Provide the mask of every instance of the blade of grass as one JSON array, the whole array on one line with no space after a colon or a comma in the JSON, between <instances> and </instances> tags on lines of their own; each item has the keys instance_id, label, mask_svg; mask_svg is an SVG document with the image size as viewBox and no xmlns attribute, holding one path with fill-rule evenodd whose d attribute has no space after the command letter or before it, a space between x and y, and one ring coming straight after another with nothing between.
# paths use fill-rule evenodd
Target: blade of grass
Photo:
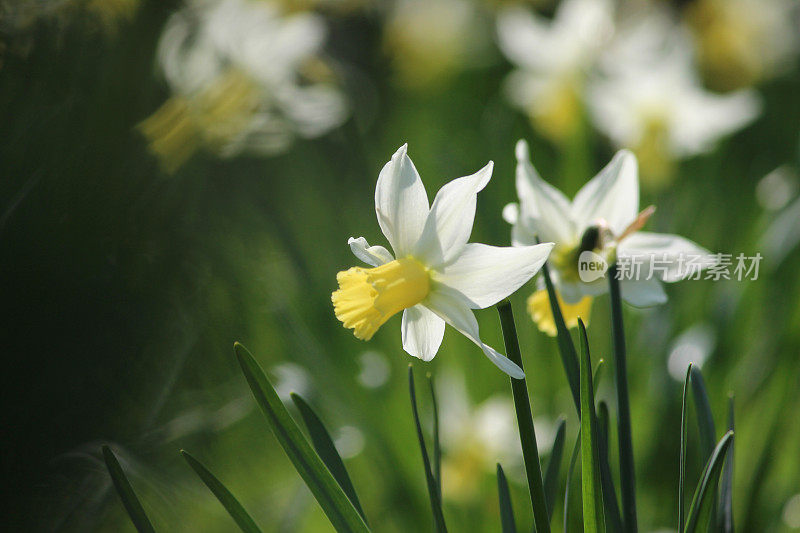
<instances>
[{"instance_id":1,"label":"blade of grass","mask_svg":"<svg viewBox=\"0 0 800 533\"><path fill-rule=\"evenodd\" d=\"M549 273L547 262L542 266L542 275L544 279L557 332L557 342L562 362L573 398L577 413L580 417L580 405L579 368L578 355L568 329L566 326L558 301L556 292Z\"/></svg>"},{"instance_id":2,"label":"blade of grass","mask_svg":"<svg viewBox=\"0 0 800 533\"><path fill-rule=\"evenodd\" d=\"M119 463L115 455L107 445L103 445L101 449L107 469L117 492L128 514L137 530L141 533L153 533L155 530L147 517L141 504Z\"/></svg>"},{"instance_id":3,"label":"blade of grass","mask_svg":"<svg viewBox=\"0 0 800 533\"><path fill-rule=\"evenodd\" d=\"M441 466L441 454L438 406L432 374L428 373L427 376L432 401L433 411L433 445L434 449L433 456L433 474L435 478L440 501L442 497Z\"/></svg>"},{"instance_id":4,"label":"blade of grass","mask_svg":"<svg viewBox=\"0 0 800 533\"><path fill-rule=\"evenodd\" d=\"M623 529L618 503L609 461L609 412L605 400L598 402L598 426L600 458L601 481L603 492L603 500L606 523L607 530L613 533L622 533Z\"/></svg>"},{"instance_id":5,"label":"blade of grass","mask_svg":"<svg viewBox=\"0 0 800 533\"><path fill-rule=\"evenodd\" d=\"M570 490L571 483L580 450L581 442L580 428L579 428L575 444L573 448L567 472L565 493L564 498L563 530L565 532L570 531L568 526L569 522L569 504L571 491Z\"/></svg>"},{"instance_id":6,"label":"blade of grass","mask_svg":"<svg viewBox=\"0 0 800 533\"><path fill-rule=\"evenodd\" d=\"M501 524L503 533L516 533L516 528L509 488L504 472L499 462L497 465L497 476Z\"/></svg>"},{"instance_id":7,"label":"blade of grass","mask_svg":"<svg viewBox=\"0 0 800 533\"><path fill-rule=\"evenodd\" d=\"M261 531L254 521L236 498L205 466L183 449L180 453L190 466L219 501L234 520L241 530L246 533L260 533Z\"/></svg>"},{"instance_id":8,"label":"blade of grass","mask_svg":"<svg viewBox=\"0 0 800 533\"><path fill-rule=\"evenodd\" d=\"M261 368L247 349L239 343L235 343L234 351L250 388L277 439L336 530L342 532L365 532L369 529L355 508L318 455L313 450L297 425L291 417Z\"/></svg>"},{"instance_id":9,"label":"blade of grass","mask_svg":"<svg viewBox=\"0 0 800 533\"><path fill-rule=\"evenodd\" d=\"M700 368L693 366L691 372L692 373L691 382L694 399L694 403L700 437L701 457L703 462L707 461L715 449L716 437L716 433L715 424L705 383ZM716 529L720 523L716 498L711 505L712 523Z\"/></svg>"},{"instance_id":10,"label":"blade of grass","mask_svg":"<svg viewBox=\"0 0 800 533\"><path fill-rule=\"evenodd\" d=\"M553 513L553 508L558 488L560 468L563 456L566 433L566 421L564 417L560 417L554 439L548 464L545 471L543 483L547 508L550 517Z\"/></svg>"},{"instance_id":11,"label":"blade of grass","mask_svg":"<svg viewBox=\"0 0 800 533\"><path fill-rule=\"evenodd\" d=\"M413 373L413 367L409 364L408 374L410 395L413 415L416 427L417 435L421 451L429 496L433 514L435 527L437 532L446 532L447 530L442 510L437 483L433 475L425 443L418 412Z\"/></svg>"},{"instance_id":12,"label":"blade of grass","mask_svg":"<svg viewBox=\"0 0 800 533\"><path fill-rule=\"evenodd\" d=\"M526 380L510 378L522 449L532 506L535 525L538 533L550 533L549 519L543 485L543 481ZM511 303L507 299L497 304L507 356L524 371Z\"/></svg>"},{"instance_id":13,"label":"blade of grass","mask_svg":"<svg viewBox=\"0 0 800 533\"><path fill-rule=\"evenodd\" d=\"M686 464L687 442L687 411L688 393L692 372L692 368L693 364L689 362L684 383L682 401L680 429L680 466L679 477L678 498L679 532L683 531L685 527L685 476Z\"/></svg>"},{"instance_id":14,"label":"blade of grass","mask_svg":"<svg viewBox=\"0 0 800 533\"><path fill-rule=\"evenodd\" d=\"M721 515L722 525L721 530L725 533L734 533L733 508L733 475L735 452L735 442L732 442L727 453L723 469L722 478L722 483L720 495L720 502L719 506ZM733 433L734 429L734 398L733 393L729 393L728 431Z\"/></svg>"},{"instance_id":15,"label":"blade of grass","mask_svg":"<svg viewBox=\"0 0 800 533\"><path fill-rule=\"evenodd\" d=\"M296 393L291 393L290 397L297 408L308 430L314 449L352 503L366 524L367 521L356 492L348 473L331 437L320 419L304 399Z\"/></svg>"},{"instance_id":16,"label":"blade of grass","mask_svg":"<svg viewBox=\"0 0 800 533\"><path fill-rule=\"evenodd\" d=\"M623 522L626 532L634 533L638 531L636 508L634 459L631 428L629 398L627 376L627 366L624 330L620 289L616 264L612 264L608 271L609 287L611 307L613 342L615 358L618 422L619 460L620 465L621 491Z\"/></svg>"},{"instance_id":17,"label":"blade of grass","mask_svg":"<svg viewBox=\"0 0 800 533\"><path fill-rule=\"evenodd\" d=\"M598 431L595 412L594 393L591 364L588 342L584 325L580 317L578 321L580 341L581 429L581 455L583 516L585 533L605 533L605 524L599 462L599 446L597 440Z\"/></svg>"},{"instance_id":18,"label":"blade of grass","mask_svg":"<svg viewBox=\"0 0 800 533\"><path fill-rule=\"evenodd\" d=\"M689 509L685 533L695 533L702 522L713 519L711 506L714 504L716 488L727 452L733 440L733 431L728 431L716 446L704 469L697 487Z\"/></svg>"}]
</instances>

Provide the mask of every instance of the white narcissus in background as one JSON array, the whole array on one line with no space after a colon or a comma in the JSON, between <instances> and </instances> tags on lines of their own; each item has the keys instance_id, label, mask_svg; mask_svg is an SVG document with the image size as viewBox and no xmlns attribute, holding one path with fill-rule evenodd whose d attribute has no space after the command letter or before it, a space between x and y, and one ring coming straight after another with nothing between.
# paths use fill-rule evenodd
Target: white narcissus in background
<instances>
[{"instance_id":1,"label":"white narcissus in background","mask_svg":"<svg viewBox=\"0 0 800 533\"><path fill-rule=\"evenodd\" d=\"M742 128L754 119L760 111L760 100L754 91L744 90L722 95L705 90L695 71L691 40L686 29L675 25L659 10L630 22L626 27L620 28L613 43L601 58L601 74L592 77L587 89L588 107L595 126L609 137L618 148L628 148L635 152L642 167L643 180L654 185L663 185L673 176L673 161L710 151L721 138Z\"/></svg>"},{"instance_id":2,"label":"white narcissus in background","mask_svg":"<svg viewBox=\"0 0 800 533\"><path fill-rule=\"evenodd\" d=\"M552 243L518 247L499 247L467 242L471 234L476 208L477 195L490 181L493 166L491 162L475 174L453 180L442 187L430 207L423 183L403 145L383 168L378 178L375 194L375 207L380 228L392 247L394 255L382 246L370 246L363 237L348 239L353 255L374 268L353 267L337 274L339 288L331 295L336 317L360 339L367 340L393 315L403 310L402 341L404 350L427 362L435 356L443 339L446 322L481 348L486 356L503 371L515 378L525 377L523 371L505 356L482 342L473 309L481 309L493 305L514 292L536 274L548 257Z\"/></svg>"},{"instance_id":3,"label":"white narcissus in background","mask_svg":"<svg viewBox=\"0 0 800 533\"><path fill-rule=\"evenodd\" d=\"M637 162L634 155L624 150L617 153L609 164L584 186L571 201L560 191L540 178L530 161L528 146L523 140L516 145L516 185L520 203L507 205L503 212L504 219L512 225L512 244L525 247L540 240L556 242L548 264L559 298L563 315L568 327L576 327L578 316L588 323L593 298L609 290L606 275L587 282L579 271L579 258L583 252L592 252L610 264L616 261L638 265L640 275L620 281L622 299L637 307L647 307L663 303L668 300L660 282L675 282L713 263L713 258L707 250L680 236L639 231L652 213L652 207L639 212L639 188ZM556 330L547 293L540 282L540 289L528 299L529 311L540 329L550 335L556 335ZM692 269L685 268L691 260Z\"/></svg>"},{"instance_id":4,"label":"white narcissus in background","mask_svg":"<svg viewBox=\"0 0 800 533\"><path fill-rule=\"evenodd\" d=\"M499 45L503 53L518 68L506 79L506 92L511 103L528 113L534 125L544 134L556 141L563 141L578 127L583 109L583 94L586 76L594 65L597 56L613 33L613 4L607 0L565 0L560 3L552 21L545 19L520 6L506 8L498 15L497 26Z\"/></svg>"},{"instance_id":5,"label":"white narcissus in background","mask_svg":"<svg viewBox=\"0 0 800 533\"><path fill-rule=\"evenodd\" d=\"M343 95L332 79L332 71L319 57L327 32L320 15L307 12L285 13L279 2L238 0L196 0L171 16L164 29L158 47L158 63L174 95L163 106L141 124L140 128L150 142L150 147L168 171L174 171L199 148L207 149L225 158L245 153L267 155L286 150L296 136L310 138L320 136L343 122L347 115L347 106Z\"/></svg>"}]
</instances>

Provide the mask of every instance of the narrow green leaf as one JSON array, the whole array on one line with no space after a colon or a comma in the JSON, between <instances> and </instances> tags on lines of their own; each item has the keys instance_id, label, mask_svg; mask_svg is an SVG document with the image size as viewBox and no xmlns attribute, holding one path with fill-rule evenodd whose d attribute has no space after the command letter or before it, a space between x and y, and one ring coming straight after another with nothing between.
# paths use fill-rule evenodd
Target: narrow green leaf
<instances>
[{"instance_id":1,"label":"narrow green leaf","mask_svg":"<svg viewBox=\"0 0 800 533\"><path fill-rule=\"evenodd\" d=\"M516 528L509 488L504 472L499 462L497 465L497 474L499 501L502 530L503 533L516 533Z\"/></svg>"},{"instance_id":2,"label":"narrow green leaf","mask_svg":"<svg viewBox=\"0 0 800 533\"><path fill-rule=\"evenodd\" d=\"M691 382L694 398L694 404L699 430L701 453L701 457L703 462L707 461L715 449L716 437L716 433L715 424L705 383L700 368L693 366L691 372ZM712 517L712 523L715 530L720 524L719 513L716 498L714 498L709 511Z\"/></svg>"},{"instance_id":3,"label":"narrow green leaf","mask_svg":"<svg viewBox=\"0 0 800 533\"><path fill-rule=\"evenodd\" d=\"M583 321L578 319L581 352L580 361L581 411L581 456L584 533L601 533L605 531L602 490L599 463L599 446L597 440L598 431L595 412L594 393L589 346Z\"/></svg>"},{"instance_id":4,"label":"narrow green leaf","mask_svg":"<svg viewBox=\"0 0 800 533\"><path fill-rule=\"evenodd\" d=\"M607 530L613 533L623 533L623 526L609 461L609 413L607 405L605 401L598 401L598 438L600 454L600 461L601 481L603 492L604 513L606 521L606 526Z\"/></svg>"},{"instance_id":5,"label":"narrow green leaf","mask_svg":"<svg viewBox=\"0 0 800 533\"><path fill-rule=\"evenodd\" d=\"M234 351L250 388L277 439L318 502L336 530L342 532L363 532L370 531L358 512L317 454L313 450L301 431L288 412L261 368L247 349L239 343L235 343Z\"/></svg>"},{"instance_id":6,"label":"narrow green leaf","mask_svg":"<svg viewBox=\"0 0 800 533\"><path fill-rule=\"evenodd\" d=\"M230 491L201 463L184 450L181 450L181 454L190 466L220 502L237 524L242 531L246 533L260 533L260 530L254 521L240 503Z\"/></svg>"},{"instance_id":7,"label":"narrow green leaf","mask_svg":"<svg viewBox=\"0 0 800 533\"><path fill-rule=\"evenodd\" d=\"M526 380L510 378L522 449L532 506L535 525L538 533L550 533L549 517L544 492L543 481ZM506 299L496 305L499 312L506 351L508 358L524 370L521 355L512 309L510 302Z\"/></svg>"},{"instance_id":8,"label":"narrow green leaf","mask_svg":"<svg viewBox=\"0 0 800 533\"><path fill-rule=\"evenodd\" d=\"M546 503L549 515L552 517L555 500L558 490L559 475L564 449L566 433L566 421L564 417L559 417L558 424L548 464L545 471L543 483L545 494Z\"/></svg>"},{"instance_id":9,"label":"narrow green leaf","mask_svg":"<svg viewBox=\"0 0 800 533\"><path fill-rule=\"evenodd\" d=\"M686 464L687 442L687 416L688 390L690 383L692 372L692 363L688 365L683 389L680 428L680 466L679 477L678 498L679 532L683 531L685 527L685 476Z\"/></svg>"},{"instance_id":10,"label":"narrow green leaf","mask_svg":"<svg viewBox=\"0 0 800 533\"><path fill-rule=\"evenodd\" d=\"M734 533L733 508L733 484L735 449L735 443L731 442L728 453L727 453L723 469L722 478L722 483L720 495L720 510L722 525L721 529L725 533ZM729 393L728 427L728 431L734 432L734 398L733 393Z\"/></svg>"},{"instance_id":11,"label":"narrow green leaf","mask_svg":"<svg viewBox=\"0 0 800 533\"><path fill-rule=\"evenodd\" d=\"M704 517L708 520L714 519L710 511L715 499L716 489L726 455L733 440L733 431L728 431L719 442L713 451L704 469L697 487L689 509L685 533L695 533L704 521Z\"/></svg>"},{"instance_id":12,"label":"narrow green leaf","mask_svg":"<svg viewBox=\"0 0 800 533\"><path fill-rule=\"evenodd\" d=\"M542 266L542 274L545 281L546 287L557 332L557 342L562 362L573 398L577 413L580 415L580 406L579 367L578 356L575 347L564 320L558 301L556 292L549 273L547 262Z\"/></svg>"},{"instance_id":13,"label":"narrow green leaf","mask_svg":"<svg viewBox=\"0 0 800 533\"><path fill-rule=\"evenodd\" d=\"M446 532L447 530L441 506L441 500L432 471L421 425L417 405L412 365L409 363L408 372L410 397L411 401L413 415L422 456L429 497L434 518L434 522L437 532Z\"/></svg>"},{"instance_id":14,"label":"narrow green leaf","mask_svg":"<svg viewBox=\"0 0 800 533\"><path fill-rule=\"evenodd\" d=\"M107 469L118 494L128 514L137 530L141 533L152 533L155 531L144 511L142 506L119 463L115 455L107 445L102 445L102 452Z\"/></svg>"},{"instance_id":15,"label":"narrow green leaf","mask_svg":"<svg viewBox=\"0 0 800 533\"><path fill-rule=\"evenodd\" d=\"M574 471L577 463L580 450L581 442L580 427L578 433L571 455L567 473L564 501L563 531L570 531L568 526L569 522L569 504L571 491L570 489Z\"/></svg>"},{"instance_id":16,"label":"narrow green leaf","mask_svg":"<svg viewBox=\"0 0 800 533\"><path fill-rule=\"evenodd\" d=\"M427 374L433 409L433 436L434 440L433 445L434 449L433 454L433 472L436 482L440 500L442 499L441 464L441 455L440 434L439 423L438 406L432 374Z\"/></svg>"},{"instance_id":17,"label":"narrow green leaf","mask_svg":"<svg viewBox=\"0 0 800 533\"><path fill-rule=\"evenodd\" d=\"M367 521L356 492L348 473L331 437L320 419L304 399L296 393L292 393L291 398L298 410L308 430L314 449L322 460L365 522Z\"/></svg>"},{"instance_id":18,"label":"narrow green leaf","mask_svg":"<svg viewBox=\"0 0 800 533\"><path fill-rule=\"evenodd\" d=\"M636 508L634 455L633 451L627 373L627 361L620 289L616 264L612 264L607 273L610 294L613 344L615 359L615 376L617 395L618 427L620 482L623 522L626 532L634 533L638 531Z\"/></svg>"}]
</instances>

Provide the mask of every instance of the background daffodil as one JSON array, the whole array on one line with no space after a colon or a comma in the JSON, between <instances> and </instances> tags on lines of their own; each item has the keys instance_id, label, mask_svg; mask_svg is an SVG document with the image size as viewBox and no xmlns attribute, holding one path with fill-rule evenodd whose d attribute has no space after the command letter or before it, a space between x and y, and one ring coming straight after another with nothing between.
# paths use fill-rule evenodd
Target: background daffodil
<instances>
[{"instance_id":1,"label":"background daffodil","mask_svg":"<svg viewBox=\"0 0 800 533\"><path fill-rule=\"evenodd\" d=\"M340 288L331 295L336 317L360 339L369 340L381 325L396 313L403 311L402 328L403 348L412 355L428 362L436 355L443 338L445 323L449 324L481 348L486 356L503 371L516 378L524 377L522 370L502 354L481 342L477 320L471 310L491 306L515 291L539 271L553 247L552 243L515 247L497 247L467 242L471 233L475 214L477 195L489 182L493 167L491 162L475 174L453 180L442 187L429 208L427 193L413 163L407 155L407 146L403 145L381 171L376 187L375 204L378 222L394 253L381 246L370 246L363 237L349 239L349 244L355 256L375 268L353 267L336 275Z\"/></svg>"},{"instance_id":2,"label":"background daffodil","mask_svg":"<svg viewBox=\"0 0 800 533\"><path fill-rule=\"evenodd\" d=\"M630 151L620 150L608 165L579 190L571 203L562 192L542 180L531 163L527 144L521 140L516 147L517 166L516 183L520 204L508 204L502 213L506 221L512 224L512 244L525 247L540 240L556 242L551 258L551 275L556 286L565 321L569 327L576 327L578 316L587 322L593 298L609 290L605 276L589 281L582 279L578 267L579 256L584 252L593 252L608 264L635 257L642 275L620 281L622 298L636 307L649 307L667 301L661 282L675 282L692 272L681 273L681 257L700 257L697 268L704 268L710 264L711 254L695 243L677 235L651 233L638 231L653 212L652 206L639 213L639 190L637 160ZM528 301L530 313L541 330L551 335L556 333L546 291L539 289Z\"/></svg>"}]
</instances>

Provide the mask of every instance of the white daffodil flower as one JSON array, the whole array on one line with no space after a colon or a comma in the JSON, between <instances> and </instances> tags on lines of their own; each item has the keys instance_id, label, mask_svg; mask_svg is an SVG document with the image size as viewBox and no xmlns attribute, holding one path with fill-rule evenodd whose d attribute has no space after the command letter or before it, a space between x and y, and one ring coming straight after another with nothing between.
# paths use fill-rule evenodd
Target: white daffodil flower
<instances>
[{"instance_id":1,"label":"white daffodil flower","mask_svg":"<svg viewBox=\"0 0 800 533\"><path fill-rule=\"evenodd\" d=\"M347 108L343 95L331 80L333 72L317 57L325 40L326 31L321 16L306 12L284 14L279 2L238 0L196 0L170 17L161 36L157 52L158 62L174 96L140 126L154 151L168 170L175 170L201 146L223 157L231 157L244 152L263 155L278 153L286 149L295 137L316 138L337 126L346 118Z\"/></svg>"},{"instance_id":2,"label":"white daffodil flower","mask_svg":"<svg viewBox=\"0 0 800 533\"><path fill-rule=\"evenodd\" d=\"M621 31L602 59L603 74L593 77L587 89L588 106L594 123L619 148L628 148L636 153L642 166L643 177L655 185L662 184L672 175L672 161L710 151L720 138L742 128L759 114L760 103L756 93L747 90L721 95L706 91L695 73L691 40L685 30L654 14L650 19L640 20Z\"/></svg>"},{"instance_id":3,"label":"white daffodil flower","mask_svg":"<svg viewBox=\"0 0 800 533\"><path fill-rule=\"evenodd\" d=\"M562 140L572 132L579 122L582 110L582 97L586 75L594 64L597 56L613 33L613 4L607 0L565 0L560 3L553 20L544 19L521 7L510 7L498 14L497 25L499 45L505 56L518 67L506 80L506 92L511 103L529 114L533 123L546 135L556 140Z\"/></svg>"},{"instance_id":4,"label":"white daffodil flower","mask_svg":"<svg viewBox=\"0 0 800 533\"><path fill-rule=\"evenodd\" d=\"M540 240L555 242L550 262L552 275L567 326L576 327L578 316L588 323L592 299L608 290L608 282L605 276L579 270L579 266L586 265L583 253L606 266L615 262L639 265L636 276L620 281L622 299L637 307L647 307L663 303L668 299L660 283L677 281L697 272L713 262L708 251L694 243L677 235L651 233L639 231L653 212L652 206L640 212L637 160L633 154L625 150L618 152L609 164L584 186L571 201L560 191L542 180L530 162L528 146L523 140L516 145L516 185L520 203L507 205L503 212L504 219L513 225L511 242L516 246L527 246ZM556 331L546 290L541 288L528 299L529 312L541 330L555 336Z\"/></svg>"},{"instance_id":5,"label":"white daffodil flower","mask_svg":"<svg viewBox=\"0 0 800 533\"><path fill-rule=\"evenodd\" d=\"M367 340L393 315L402 311L402 343L406 352L427 362L436 355L443 338L445 323L449 324L481 348L486 356L503 371L515 378L525 377L523 371L505 356L481 341L477 321L472 311L493 305L515 291L535 275L548 257L553 243L521 247L497 247L468 242L475 216L477 195L489 182L493 167L491 162L475 174L453 180L442 187L429 208L427 194L419 175L407 153L407 145L402 145L381 171L376 185L375 204L378 222L394 253L381 246L370 246L364 237L348 239L353 255L374 268L353 267L337 274L338 289L331 295L336 317L360 339Z\"/></svg>"}]
</instances>

